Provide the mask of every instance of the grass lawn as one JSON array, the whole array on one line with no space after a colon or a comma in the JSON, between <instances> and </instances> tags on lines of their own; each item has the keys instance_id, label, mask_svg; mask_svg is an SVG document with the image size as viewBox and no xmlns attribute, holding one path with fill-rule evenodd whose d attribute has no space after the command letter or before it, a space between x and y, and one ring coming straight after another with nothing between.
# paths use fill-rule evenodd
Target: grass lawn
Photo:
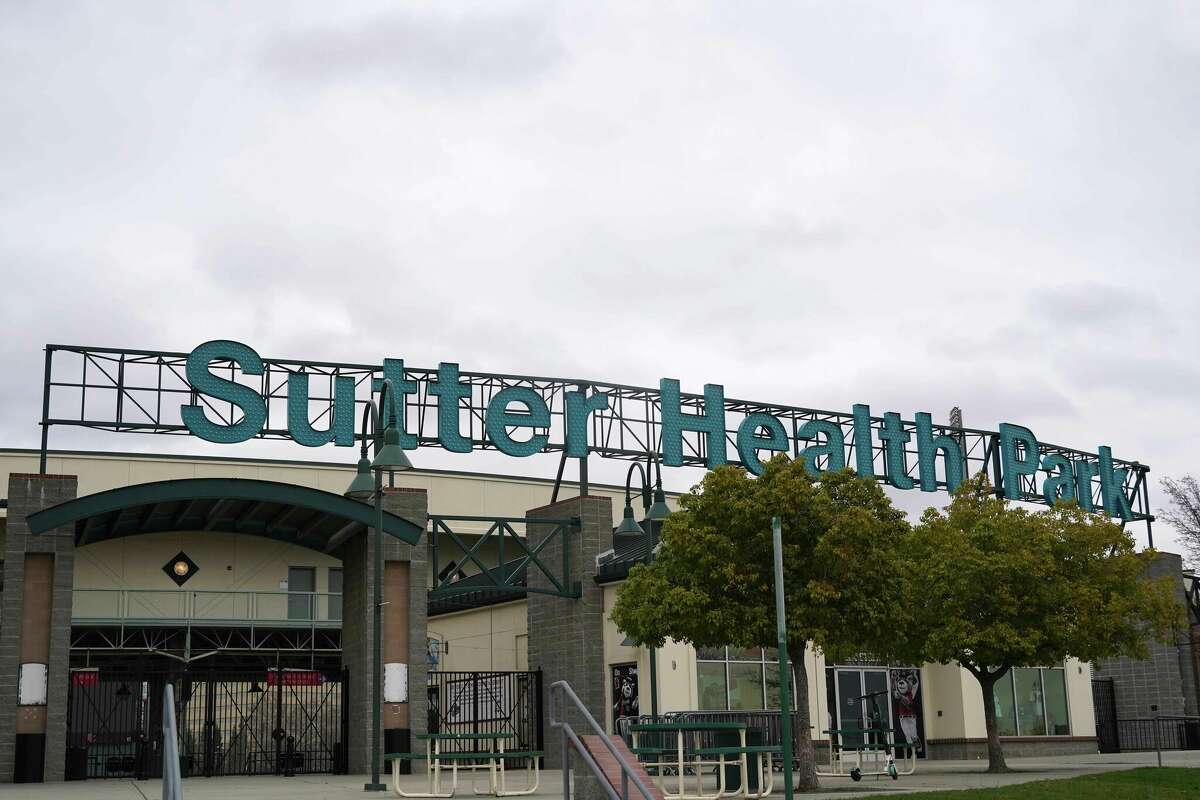
<instances>
[{"instance_id":1,"label":"grass lawn","mask_svg":"<svg viewBox=\"0 0 1200 800\"><path fill-rule=\"evenodd\" d=\"M1186 768L1140 768L1131 770L1067 779L1039 781L998 788L904 794L904 798L914 800L1093 800L1179 800L1200 798L1200 769Z\"/></svg>"}]
</instances>

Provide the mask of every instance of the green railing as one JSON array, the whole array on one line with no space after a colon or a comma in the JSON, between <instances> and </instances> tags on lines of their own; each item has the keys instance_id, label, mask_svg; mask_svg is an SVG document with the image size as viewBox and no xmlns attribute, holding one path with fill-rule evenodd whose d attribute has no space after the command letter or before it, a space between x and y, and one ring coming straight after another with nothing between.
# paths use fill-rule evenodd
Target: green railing
<instances>
[{"instance_id":1,"label":"green railing","mask_svg":"<svg viewBox=\"0 0 1200 800\"><path fill-rule=\"evenodd\" d=\"M171 623L252 625L263 624L340 627L342 614L342 595L337 593L265 591L108 589L74 589L72 619L76 623Z\"/></svg>"}]
</instances>

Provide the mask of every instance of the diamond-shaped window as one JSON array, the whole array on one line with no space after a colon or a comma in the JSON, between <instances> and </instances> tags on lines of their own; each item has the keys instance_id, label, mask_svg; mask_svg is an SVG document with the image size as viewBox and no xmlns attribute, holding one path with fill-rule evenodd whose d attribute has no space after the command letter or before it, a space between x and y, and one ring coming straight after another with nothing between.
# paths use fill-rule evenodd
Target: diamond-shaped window
<instances>
[{"instance_id":1,"label":"diamond-shaped window","mask_svg":"<svg viewBox=\"0 0 1200 800\"><path fill-rule=\"evenodd\" d=\"M165 573L180 587L189 580L200 568L182 551L161 567Z\"/></svg>"}]
</instances>

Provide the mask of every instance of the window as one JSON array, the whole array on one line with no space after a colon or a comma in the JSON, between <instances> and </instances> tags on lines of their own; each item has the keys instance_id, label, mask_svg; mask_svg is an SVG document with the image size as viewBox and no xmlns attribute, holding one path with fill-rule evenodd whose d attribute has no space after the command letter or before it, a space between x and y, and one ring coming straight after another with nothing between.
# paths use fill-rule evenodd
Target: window
<instances>
[{"instance_id":1,"label":"window","mask_svg":"<svg viewBox=\"0 0 1200 800\"><path fill-rule=\"evenodd\" d=\"M330 595L328 599L328 619L334 621L342 619L343 569L330 567L328 577L328 591Z\"/></svg>"},{"instance_id":2,"label":"window","mask_svg":"<svg viewBox=\"0 0 1200 800\"><path fill-rule=\"evenodd\" d=\"M1060 667L1050 668L1014 668L995 683L995 700L998 733L1003 736L1028 736L1069 735L1070 731L1065 684L1064 670Z\"/></svg>"},{"instance_id":3,"label":"window","mask_svg":"<svg viewBox=\"0 0 1200 800\"><path fill-rule=\"evenodd\" d=\"M779 707L780 698L777 656L775 649L721 647L717 648L698 648L697 655L698 706L702 710L755 710ZM795 692L791 694L793 708L795 704Z\"/></svg>"}]
</instances>

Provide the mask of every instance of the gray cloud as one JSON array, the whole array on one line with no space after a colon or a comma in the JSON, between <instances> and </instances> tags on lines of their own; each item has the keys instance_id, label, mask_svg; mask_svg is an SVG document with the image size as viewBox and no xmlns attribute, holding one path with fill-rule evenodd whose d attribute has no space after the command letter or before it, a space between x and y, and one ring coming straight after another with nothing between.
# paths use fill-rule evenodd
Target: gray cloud
<instances>
[{"instance_id":1,"label":"gray cloud","mask_svg":"<svg viewBox=\"0 0 1200 800\"><path fill-rule=\"evenodd\" d=\"M369 19L335 26L315 26L283 33L268 43L262 59L267 69L284 82L348 83L373 80L396 81L411 88L428 91L476 92L494 88L519 86L538 79L559 64L565 54L549 20L529 10L446 13L397 9Z\"/></svg>"}]
</instances>

